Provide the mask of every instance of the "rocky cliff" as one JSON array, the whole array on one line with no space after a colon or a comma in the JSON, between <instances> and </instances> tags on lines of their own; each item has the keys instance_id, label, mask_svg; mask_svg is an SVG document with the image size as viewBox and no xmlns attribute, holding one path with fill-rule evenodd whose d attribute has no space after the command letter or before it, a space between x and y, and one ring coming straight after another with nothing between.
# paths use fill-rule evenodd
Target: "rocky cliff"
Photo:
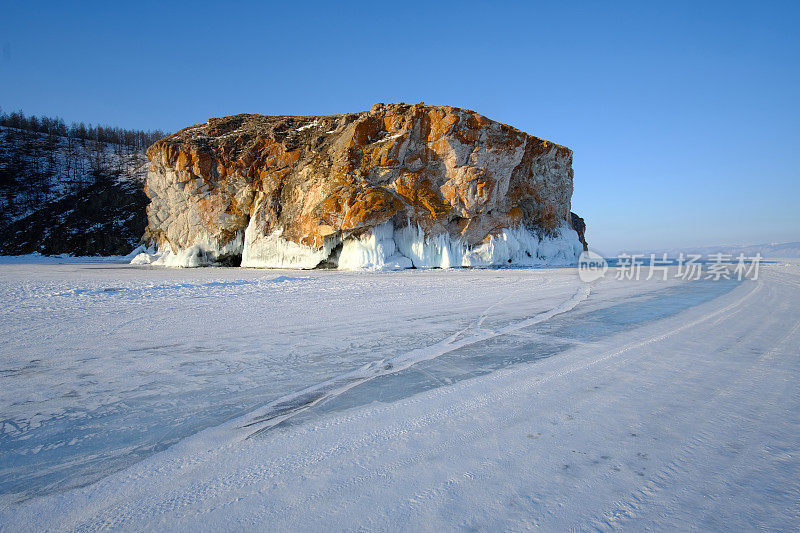
<instances>
[{"instance_id":1,"label":"rocky cliff","mask_svg":"<svg viewBox=\"0 0 800 533\"><path fill-rule=\"evenodd\" d=\"M313 268L319 266L346 268L383 268L470 266L509 264L567 264L575 261L583 247L572 225L570 202L573 189L572 154L568 148L543 140L470 111L447 106L377 104L366 112L324 116L269 116L245 114L214 119L184 129L155 143L147 152L151 163L145 187L149 197L147 239L154 247L135 261L190 266L219 262L247 266Z\"/></svg>"}]
</instances>

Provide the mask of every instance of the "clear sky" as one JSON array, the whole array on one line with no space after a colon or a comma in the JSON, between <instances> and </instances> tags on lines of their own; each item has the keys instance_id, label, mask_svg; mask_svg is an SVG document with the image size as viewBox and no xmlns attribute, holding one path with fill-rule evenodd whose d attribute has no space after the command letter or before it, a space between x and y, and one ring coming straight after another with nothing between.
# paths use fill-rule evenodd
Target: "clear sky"
<instances>
[{"instance_id":1,"label":"clear sky","mask_svg":"<svg viewBox=\"0 0 800 533\"><path fill-rule=\"evenodd\" d=\"M587 219L590 246L609 255L625 249L800 240L800 2L646 2L375 2L363 3L294 1L268 2L1 2L3 23L0 35L0 105L4 110L60 116L67 120L173 131L211 117L246 112L270 114L328 114L368 109L375 101L444 104L468 108L574 149L575 189L572 208Z\"/></svg>"}]
</instances>

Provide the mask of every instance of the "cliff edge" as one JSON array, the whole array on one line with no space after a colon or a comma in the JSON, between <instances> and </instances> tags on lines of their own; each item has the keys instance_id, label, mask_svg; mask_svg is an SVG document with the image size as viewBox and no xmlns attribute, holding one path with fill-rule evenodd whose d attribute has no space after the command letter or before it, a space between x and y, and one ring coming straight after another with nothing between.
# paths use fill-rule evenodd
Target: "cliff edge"
<instances>
[{"instance_id":1,"label":"cliff edge","mask_svg":"<svg viewBox=\"0 0 800 533\"><path fill-rule=\"evenodd\" d=\"M378 103L367 112L322 116L269 116L246 114L211 119L155 142L146 153L151 163L145 190L150 200L145 238L153 247L134 262L186 266L217 264L283 268L335 267L352 269L509 265L573 264L584 247L574 227L569 205L573 189L572 153L568 148L533 136L470 111L453 107Z\"/></svg>"}]
</instances>

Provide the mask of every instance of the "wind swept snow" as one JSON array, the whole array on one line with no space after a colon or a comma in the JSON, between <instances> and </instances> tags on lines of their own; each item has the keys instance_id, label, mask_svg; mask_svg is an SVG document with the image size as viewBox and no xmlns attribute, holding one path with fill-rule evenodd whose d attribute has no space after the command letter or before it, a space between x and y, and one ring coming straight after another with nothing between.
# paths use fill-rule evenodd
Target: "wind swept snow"
<instances>
[{"instance_id":1,"label":"wind swept snow","mask_svg":"<svg viewBox=\"0 0 800 533\"><path fill-rule=\"evenodd\" d=\"M3 529L272 530L501 529L797 529L800 525L800 393L800 263L766 264L758 281L615 281L613 267L604 279L582 285L574 269L363 272L315 271L313 276L239 269L158 270L120 265L1 265L0 291L9 309L0 322L6 341L1 349L0 519Z\"/></svg>"}]
</instances>

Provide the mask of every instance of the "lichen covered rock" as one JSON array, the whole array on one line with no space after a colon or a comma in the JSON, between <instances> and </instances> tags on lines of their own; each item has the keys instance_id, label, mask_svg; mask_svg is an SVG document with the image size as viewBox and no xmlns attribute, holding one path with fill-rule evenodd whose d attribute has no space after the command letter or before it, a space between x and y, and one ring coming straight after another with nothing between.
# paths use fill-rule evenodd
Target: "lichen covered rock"
<instances>
[{"instance_id":1,"label":"lichen covered rock","mask_svg":"<svg viewBox=\"0 0 800 533\"><path fill-rule=\"evenodd\" d=\"M360 268L443 266L574 261L580 243L571 225L570 202L572 191L572 152L567 148L530 135L467 110L446 106L377 104L368 112L323 116L269 116L245 114L215 119L184 129L155 143L147 152L151 162L146 187L150 202L146 239L172 255L169 264L202 264L241 254L243 266L312 268L320 265ZM520 231L529 232L532 242L518 243L515 257L498 254L498 246ZM360 264L355 250L363 250L366 258ZM421 259L429 248L431 265ZM447 264L441 263L444 248L448 248ZM558 248L555 258L547 242Z\"/></svg>"}]
</instances>

